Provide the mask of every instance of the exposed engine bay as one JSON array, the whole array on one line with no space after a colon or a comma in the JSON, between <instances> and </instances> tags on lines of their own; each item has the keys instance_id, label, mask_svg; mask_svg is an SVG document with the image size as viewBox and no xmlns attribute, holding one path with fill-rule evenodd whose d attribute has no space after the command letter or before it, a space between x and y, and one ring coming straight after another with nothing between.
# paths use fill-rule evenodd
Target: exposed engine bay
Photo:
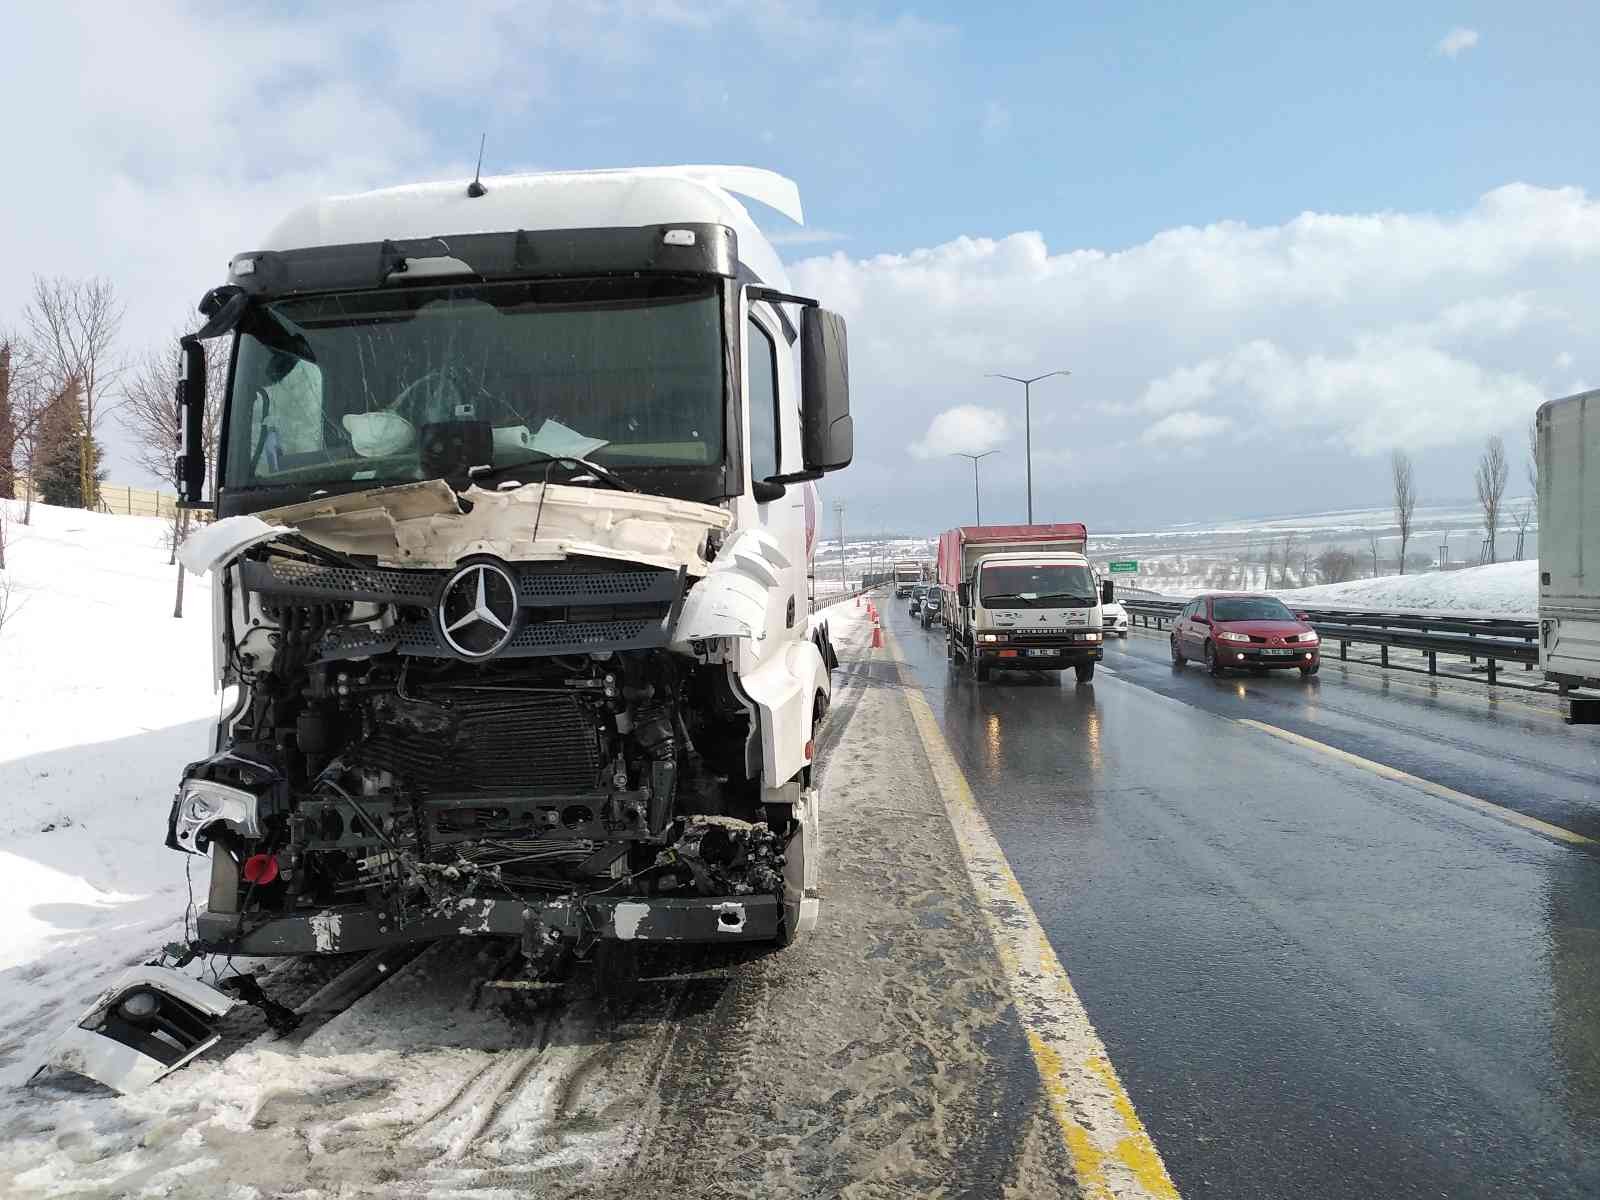
<instances>
[{"instance_id":1,"label":"exposed engine bay","mask_svg":"<svg viewBox=\"0 0 1600 1200\"><path fill-rule=\"evenodd\" d=\"M741 692L726 637L673 642L687 594L696 583L686 569L573 555L556 561L509 562L479 554L448 568L403 569L335 550L290 530L244 549L216 579L226 625L224 679L238 687L237 702L219 729L219 753L187 767L169 820L169 847L211 857L210 889L197 943L212 952L266 954L345 950L454 932L519 933L531 958L556 943L572 946L599 937L792 937L805 884L796 871L803 825L815 813L808 772L778 788L763 785L758 708Z\"/></svg>"}]
</instances>

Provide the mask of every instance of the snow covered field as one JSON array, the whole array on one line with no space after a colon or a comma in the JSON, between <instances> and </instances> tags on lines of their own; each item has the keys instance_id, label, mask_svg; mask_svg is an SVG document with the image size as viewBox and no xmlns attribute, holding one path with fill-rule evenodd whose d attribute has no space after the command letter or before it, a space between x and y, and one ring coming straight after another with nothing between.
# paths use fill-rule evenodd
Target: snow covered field
<instances>
[{"instance_id":1,"label":"snow covered field","mask_svg":"<svg viewBox=\"0 0 1600 1200\"><path fill-rule=\"evenodd\" d=\"M1535 619L1538 606L1538 565L1535 560L1492 564L1448 572L1388 576L1275 592L1288 603L1331 608L1343 607L1407 612L1487 615Z\"/></svg>"}]
</instances>

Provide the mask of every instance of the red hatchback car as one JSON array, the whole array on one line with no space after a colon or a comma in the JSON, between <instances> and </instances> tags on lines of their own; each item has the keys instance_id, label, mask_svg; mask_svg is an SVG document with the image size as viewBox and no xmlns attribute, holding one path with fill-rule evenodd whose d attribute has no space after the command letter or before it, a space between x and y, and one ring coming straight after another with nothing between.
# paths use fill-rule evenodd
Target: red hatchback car
<instances>
[{"instance_id":1,"label":"red hatchback car","mask_svg":"<svg viewBox=\"0 0 1600 1200\"><path fill-rule=\"evenodd\" d=\"M1320 665L1320 638L1310 625L1275 598L1257 594L1219 593L1199 596L1187 603L1175 619L1171 640L1172 662L1181 667L1191 658L1202 661L1214 676L1228 669L1248 669L1259 674L1271 669L1298 668L1304 677L1316 674Z\"/></svg>"}]
</instances>

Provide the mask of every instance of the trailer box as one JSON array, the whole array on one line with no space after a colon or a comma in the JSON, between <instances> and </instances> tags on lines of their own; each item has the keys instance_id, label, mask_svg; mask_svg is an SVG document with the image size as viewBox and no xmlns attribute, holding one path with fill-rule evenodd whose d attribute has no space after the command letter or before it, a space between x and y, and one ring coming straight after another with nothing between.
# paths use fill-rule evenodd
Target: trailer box
<instances>
[{"instance_id":1,"label":"trailer box","mask_svg":"<svg viewBox=\"0 0 1600 1200\"><path fill-rule=\"evenodd\" d=\"M1574 689L1600 689L1600 389L1545 403L1536 417L1536 453L1539 483L1539 593L1540 663L1545 676L1569 693ZM1575 723L1600 723L1600 696L1572 696L1569 719Z\"/></svg>"}]
</instances>

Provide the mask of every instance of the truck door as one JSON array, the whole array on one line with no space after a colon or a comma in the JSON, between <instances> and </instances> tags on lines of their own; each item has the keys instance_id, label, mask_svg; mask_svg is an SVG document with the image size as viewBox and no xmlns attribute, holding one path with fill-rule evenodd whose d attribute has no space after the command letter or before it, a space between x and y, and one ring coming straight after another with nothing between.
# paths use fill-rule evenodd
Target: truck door
<instances>
[{"instance_id":1,"label":"truck door","mask_svg":"<svg viewBox=\"0 0 1600 1200\"><path fill-rule=\"evenodd\" d=\"M785 588L774 592L775 607L769 614L770 645L761 658L805 633L808 616L805 551L805 487L791 484L775 499L763 500L755 496L754 483L782 473L801 471L798 390L793 367L791 347L782 322L766 301L749 306L744 328L744 388L748 451L746 457L752 485L739 502L739 527L755 525L775 538L791 562L784 570Z\"/></svg>"}]
</instances>

